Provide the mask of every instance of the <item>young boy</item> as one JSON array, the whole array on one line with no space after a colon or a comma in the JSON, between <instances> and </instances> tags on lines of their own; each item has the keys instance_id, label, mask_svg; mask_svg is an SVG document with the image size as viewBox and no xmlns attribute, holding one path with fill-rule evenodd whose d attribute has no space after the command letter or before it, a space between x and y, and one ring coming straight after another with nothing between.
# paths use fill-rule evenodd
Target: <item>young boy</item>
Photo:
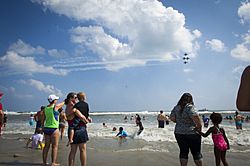
<instances>
[{"instance_id":1,"label":"young boy","mask_svg":"<svg viewBox=\"0 0 250 166\"><path fill-rule=\"evenodd\" d=\"M120 127L119 129L119 133L115 136L117 137L118 136L121 138L125 138L129 135L123 130L123 127Z\"/></svg>"},{"instance_id":2,"label":"young boy","mask_svg":"<svg viewBox=\"0 0 250 166\"><path fill-rule=\"evenodd\" d=\"M41 128L37 128L36 132L30 137L26 144L26 148L28 148L29 143L32 142L32 149L39 149L39 144L40 146L41 151L43 148L43 143L42 145L43 137L42 130Z\"/></svg>"}]
</instances>

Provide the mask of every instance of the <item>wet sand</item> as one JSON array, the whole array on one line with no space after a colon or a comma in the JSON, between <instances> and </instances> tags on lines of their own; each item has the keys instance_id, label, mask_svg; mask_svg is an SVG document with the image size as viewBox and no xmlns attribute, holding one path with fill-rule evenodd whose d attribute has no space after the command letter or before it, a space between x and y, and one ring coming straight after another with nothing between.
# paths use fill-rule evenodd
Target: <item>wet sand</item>
<instances>
[{"instance_id":1,"label":"wet sand","mask_svg":"<svg viewBox=\"0 0 250 166\"><path fill-rule=\"evenodd\" d=\"M175 143L163 142L159 142L165 144L168 150L162 152L145 150L144 146L155 146L154 144L135 140L131 140L120 145L118 144L118 140L112 138L108 139L91 138L87 145L87 165L90 166L147 166L151 165L158 166L166 165L173 166L179 166L178 152L178 148ZM38 150L26 149L25 146L28 136L22 135L10 135L0 138L0 166L18 165L22 166L41 165L42 161L42 151ZM227 158L230 166L246 165L250 165L250 152L230 152L230 150L227 154ZM67 166L67 159L70 148L66 146L66 138L62 141L60 141L59 148L58 158L58 162L63 166ZM203 160L205 166L215 166L213 151L213 146L203 146ZM80 166L79 151L76 157L76 166ZM190 154L189 166L195 165L192 160L192 156ZM139 145L135 148L132 148L133 144ZM48 157L48 162L50 162L50 151Z\"/></svg>"}]
</instances>

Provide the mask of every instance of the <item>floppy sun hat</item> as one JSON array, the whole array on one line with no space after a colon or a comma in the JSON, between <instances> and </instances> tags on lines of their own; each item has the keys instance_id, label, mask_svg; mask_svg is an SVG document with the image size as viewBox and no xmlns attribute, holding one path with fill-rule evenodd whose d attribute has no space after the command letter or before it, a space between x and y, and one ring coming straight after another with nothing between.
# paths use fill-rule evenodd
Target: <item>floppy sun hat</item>
<instances>
[{"instance_id":1,"label":"floppy sun hat","mask_svg":"<svg viewBox=\"0 0 250 166\"><path fill-rule=\"evenodd\" d=\"M58 100L59 98L59 97L53 94L51 94L50 96L49 94L48 101L51 102L55 100Z\"/></svg>"}]
</instances>

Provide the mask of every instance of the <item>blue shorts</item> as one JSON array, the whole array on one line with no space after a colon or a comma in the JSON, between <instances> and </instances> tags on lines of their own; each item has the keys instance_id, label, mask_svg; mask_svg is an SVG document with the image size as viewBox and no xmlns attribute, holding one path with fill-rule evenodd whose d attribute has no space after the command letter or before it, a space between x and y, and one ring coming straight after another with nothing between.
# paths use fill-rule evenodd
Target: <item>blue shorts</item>
<instances>
[{"instance_id":1,"label":"blue shorts","mask_svg":"<svg viewBox=\"0 0 250 166\"><path fill-rule=\"evenodd\" d=\"M73 143L71 144L78 144L85 143L89 140L88 135L86 128L87 127L80 127L74 130L74 132Z\"/></svg>"},{"instance_id":2,"label":"blue shorts","mask_svg":"<svg viewBox=\"0 0 250 166\"><path fill-rule=\"evenodd\" d=\"M52 135L54 132L55 130L56 132L57 128L44 128L43 131L45 135Z\"/></svg>"},{"instance_id":3,"label":"blue shorts","mask_svg":"<svg viewBox=\"0 0 250 166\"><path fill-rule=\"evenodd\" d=\"M180 150L179 158L182 159L188 159L189 150L190 148L194 160L198 160L202 159L201 148L201 136L197 134L175 134L176 139Z\"/></svg>"}]
</instances>

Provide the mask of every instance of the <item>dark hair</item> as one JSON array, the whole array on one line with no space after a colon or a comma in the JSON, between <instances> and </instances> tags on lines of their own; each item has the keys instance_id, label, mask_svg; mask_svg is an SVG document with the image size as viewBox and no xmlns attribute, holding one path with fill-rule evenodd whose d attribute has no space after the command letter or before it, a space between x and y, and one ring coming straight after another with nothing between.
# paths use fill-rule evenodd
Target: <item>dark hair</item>
<instances>
[{"instance_id":1,"label":"dark hair","mask_svg":"<svg viewBox=\"0 0 250 166\"><path fill-rule=\"evenodd\" d=\"M45 106L41 106L40 110L41 108L41 110L45 109Z\"/></svg>"},{"instance_id":2,"label":"dark hair","mask_svg":"<svg viewBox=\"0 0 250 166\"><path fill-rule=\"evenodd\" d=\"M160 109L160 113L163 113L162 109L161 111Z\"/></svg>"},{"instance_id":3,"label":"dark hair","mask_svg":"<svg viewBox=\"0 0 250 166\"><path fill-rule=\"evenodd\" d=\"M120 126L119 131L123 131L123 127L121 127Z\"/></svg>"},{"instance_id":4,"label":"dark hair","mask_svg":"<svg viewBox=\"0 0 250 166\"><path fill-rule=\"evenodd\" d=\"M217 113L213 112L210 116L210 118L214 125L215 124L220 124L222 121L222 115L219 113Z\"/></svg>"},{"instance_id":5,"label":"dark hair","mask_svg":"<svg viewBox=\"0 0 250 166\"><path fill-rule=\"evenodd\" d=\"M184 109L187 104L191 104L194 105L193 98L191 94L189 93L184 93L181 97L177 104L177 106L178 104L181 108L180 112L182 113Z\"/></svg>"},{"instance_id":6,"label":"dark hair","mask_svg":"<svg viewBox=\"0 0 250 166\"><path fill-rule=\"evenodd\" d=\"M76 93L72 92L70 92L67 96L65 100L63 101L65 101L65 105L69 104L71 99L75 97L76 95Z\"/></svg>"}]
</instances>

